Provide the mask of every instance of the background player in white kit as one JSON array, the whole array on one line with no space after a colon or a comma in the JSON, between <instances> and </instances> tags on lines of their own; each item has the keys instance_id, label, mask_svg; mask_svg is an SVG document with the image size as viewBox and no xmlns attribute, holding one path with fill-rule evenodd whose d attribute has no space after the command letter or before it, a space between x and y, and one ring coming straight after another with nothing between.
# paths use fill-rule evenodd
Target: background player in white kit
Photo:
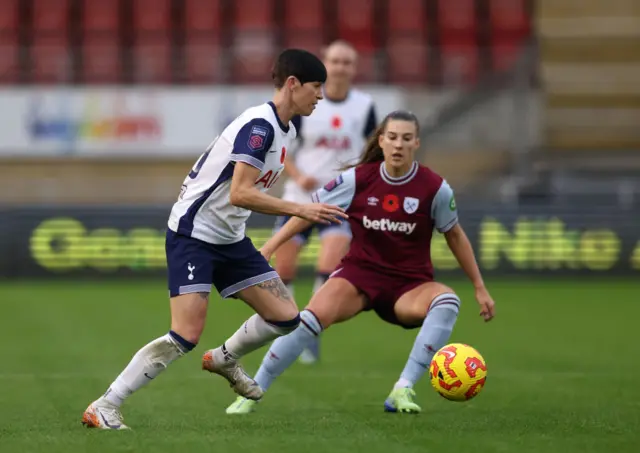
<instances>
[{"instance_id":1,"label":"background player in white kit","mask_svg":"<svg viewBox=\"0 0 640 453\"><path fill-rule=\"evenodd\" d=\"M286 157L285 170L289 177L284 188L283 199L306 204L313 192L338 176L343 167L359 159L367 139L377 126L376 110L371 96L352 87L352 82L356 74L357 53L353 46L344 41L336 41L328 46L324 54L324 61L327 71L327 78L323 91L324 97L311 117L304 118L296 117L294 123L300 122L297 148ZM338 224L316 225L304 231L278 249L275 255L275 269L293 294L292 282L295 278L299 253L309 240L314 228L317 230L321 242L316 269L314 292L328 279L348 249L351 237L348 222ZM304 363L314 363L319 357L319 342L310 345L299 358ZM279 216L276 222L276 231L289 220L290 216Z\"/></svg>"},{"instance_id":2,"label":"background player in white kit","mask_svg":"<svg viewBox=\"0 0 640 453\"><path fill-rule=\"evenodd\" d=\"M90 427L105 429L127 429L119 408L126 398L159 375L169 364L192 350L197 344L204 327L209 295L213 284L222 297L238 297L257 311L222 346L206 352L203 357L203 368L226 378L236 393L250 399L260 399L262 391L237 362L238 358L295 329L300 321L297 306L277 274L245 235L245 224L252 210L268 214L298 216L314 222L329 222L345 216L342 209L328 205L301 204L272 197L264 193L274 184L283 170L286 153L297 133L290 120L296 115L309 116L322 96L321 88L326 78L326 69L318 58L304 50L288 49L281 54L274 65L273 78L277 90L272 102L248 109L232 122L208 148L198 161L183 183L179 199L174 205L169 218L166 245L171 314L171 329L169 333L151 342L139 350L103 396L89 405L83 416L83 423Z\"/></svg>"}]
</instances>

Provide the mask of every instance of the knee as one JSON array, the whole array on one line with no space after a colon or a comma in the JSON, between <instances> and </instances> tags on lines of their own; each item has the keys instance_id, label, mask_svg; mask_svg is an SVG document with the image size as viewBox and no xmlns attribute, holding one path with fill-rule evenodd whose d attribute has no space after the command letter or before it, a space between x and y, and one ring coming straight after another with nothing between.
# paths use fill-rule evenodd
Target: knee
<instances>
[{"instance_id":1,"label":"knee","mask_svg":"<svg viewBox=\"0 0 640 453\"><path fill-rule=\"evenodd\" d=\"M275 332L279 335L286 335L294 331L300 324L301 320L300 313L296 311L294 315L284 320L264 320L272 326Z\"/></svg>"},{"instance_id":2,"label":"knee","mask_svg":"<svg viewBox=\"0 0 640 453\"><path fill-rule=\"evenodd\" d=\"M204 328L204 322L193 322L189 323L183 322L179 323L174 321L172 322L171 331L181 338L190 343L196 345L199 341Z\"/></svg>"},{"instance_id":3,"label":"knee","mask_svg":"<svg viewBox=\"0 0 640 453\"><path fill-rule=\"evenodd\" d=\"M177 332L173 330L171 330L168 335L168 339L174 344L178 347L182 354L185 354L189 352L194 349L197 345L199 337L193 340L186 338Z\"/></svg>"},{"instance_id":4,"label":"knee","mask_svg":"<svg viewBox=\"0 0 640 453\"><path fill-rule=\"evenodd\" d=\"M207 311L209 293L188 293L171 298L170 304L171 306L171 330L179 335L186 340L194 344L197 344L204 329Z\"/></svg>"},{"instance_id":5,"label":"knee","mask_svg":"<svg viewBox=\"0 0 640 453\"><path fill-rule=\"evenodd\" d=\"M301 321L306 322L308 321L320 327L320 330L324 330L330 327L335 321L336 317L335 313L327 309L321 304L309 304L301 313Z\"/></svg>"},{"instance_id":6,"label":"knee","mask_svg":"<svg viewBox=\"0 0 640 453\"><path fill-rule=\"evenodd\" d=\"M316 337L320 335L324 329L321 319L317 316L315 312L311 311L308 309L304 309L300 314L300 321L302 326L312 335Z\"/></svg>"},{"instance_id":7,"label":"knee","mask_svg":"<svg viewBox=\"0 0 640 453\"><path fill-rule=\"evenodd\" d=\"M431 295L427 297L418 298L412 306L410 316L417 321L424 320L430 311L437 307L444 307L458 312L461 303L459 298L453 290L441 284L442 287Z\"/></svg>"},{"instance_id":8,"label":"knee","mask_svg":"<svg viewBox=\"0 0 640 453\"><path fill-rule=\"evenodd\" d=\"M453 311L457 315L459 312L461 305L461 300L454 292L450 290L449 292L445 292L437 295L429 304L427 313L435 309L447 309Z\"/></svg>"},{"instance_id":9,"label":"knee","mask_svg":"<svg viewBox=\"0 0 640 453\"><path fill-rule=\"evenodd\" d=\"M271 304L268 310L261 315L266 319L276 322L291 322L295 319L299 319L299 311L298 307L293 299L285 300L279 299L277 304Z\"/></svg>"}]
</instances>

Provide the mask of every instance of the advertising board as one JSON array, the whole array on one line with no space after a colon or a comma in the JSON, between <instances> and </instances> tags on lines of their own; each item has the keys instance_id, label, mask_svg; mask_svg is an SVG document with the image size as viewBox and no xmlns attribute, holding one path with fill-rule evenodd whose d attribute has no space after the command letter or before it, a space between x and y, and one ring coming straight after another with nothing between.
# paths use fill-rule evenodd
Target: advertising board
<instances>
[{"instance_id":1,"label":"advertising board","mask_svg":"<svg viewBox=\"0 0 640 453\"><path fill-rule=\"evenodd\" d=\"M39 88L0 90L0 156L133 156L168 156L195 155L206 147L217 134L246 108L268 101L273 97L273 87L221 87L209 88L71 88L51 89ZM398 88L363 87L374 97L380 116L405 106L404 94Z\"/></svg>"},{"instance_id":2,"label":"advertising board","mask_svg":"<svg viewBox=\"0 0 640 453\"><path fill-rule=\"evenodd\" d=\"M144 209L102 208L54 208L1 210L0 275L7 277L88 276L103 277L146 276L163 276L165 267L164 240L168 208L149 207ZM461 221L476 251L480 266L486 274L567 275L591 275L595 274L628 275L640 274L640 234L638 214L631 211L618 211L613 208L595 210L573 206L565 209L507 208L477 205L463 212ZM461 272L442 235L435 233L431 252L438 277ZM274 218L255 214L250 218L248 234L258 247L271 235ZM317 259L318 242L315 237L301 257L301 266L311 267Z\"/></svg>"}]
</instances>

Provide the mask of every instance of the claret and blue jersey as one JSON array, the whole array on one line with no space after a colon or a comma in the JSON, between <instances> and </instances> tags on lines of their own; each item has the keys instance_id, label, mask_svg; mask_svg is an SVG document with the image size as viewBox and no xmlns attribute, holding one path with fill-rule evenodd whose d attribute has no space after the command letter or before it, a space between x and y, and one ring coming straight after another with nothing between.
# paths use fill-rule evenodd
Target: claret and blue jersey
<instances>
[{"instance_id":1,"label":"claret and blue jersey","mask_svg":"<svg viewBox=\"0 0 640 453\"><path fill-rule=\"evenodd\" d=\"M430 169L414 162L408 174L395 178L388 174L382 162L359 165L344 172L316 192L312 197L314 201L337 205L345 209L349 215L349 222L353 236L350 249L344 260L354 262L361 266L377 269L381 274L397 276L401 278L433 279L433 269L430 254L432 234L434 228L443 233L448 231L458 223L458 216L453 191L445 180Z\"/></svg>"}]
</instances>

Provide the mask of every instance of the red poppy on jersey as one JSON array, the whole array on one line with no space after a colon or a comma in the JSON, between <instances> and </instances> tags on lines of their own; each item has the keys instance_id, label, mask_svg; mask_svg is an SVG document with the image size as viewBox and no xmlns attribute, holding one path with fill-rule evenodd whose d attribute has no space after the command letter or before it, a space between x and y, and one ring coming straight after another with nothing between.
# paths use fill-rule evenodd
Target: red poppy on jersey
<instances>
[{"instance_id":1,"label":"red poppy on jersey","mask_svg":"<svg viewBox=\"0 0 640 453\"><path fill-rule=\"evenodd\" d=\"M285 160L286 154L286 147L283 146L281 151L281 155L280 160L281 164L283 164Z\"/></svg>"},{"instance_id":2,"label":"red poppy on jersey","mask_svg":"<svg viewBox=\"0 0 640 453\"><path fill-rule=\"evenodd\" d=\"M383 209L388 212L394 212L398 210L400 206L399 205L399 197L395 195L392 194L388 194L384 196L384 197L382 205Z\"/></svg>"},{"instance_id":3,"label":"red poppy on jersey","mask_svg":"<svg viewBox=\"0 0 640 453\"><path fill-rule=\"evenodd\" d=\"M340 117L338 116L334 116L331 121L331 124L334 129L339 129L342 125L342 121Z\"/></svg>"}]
</instances>

